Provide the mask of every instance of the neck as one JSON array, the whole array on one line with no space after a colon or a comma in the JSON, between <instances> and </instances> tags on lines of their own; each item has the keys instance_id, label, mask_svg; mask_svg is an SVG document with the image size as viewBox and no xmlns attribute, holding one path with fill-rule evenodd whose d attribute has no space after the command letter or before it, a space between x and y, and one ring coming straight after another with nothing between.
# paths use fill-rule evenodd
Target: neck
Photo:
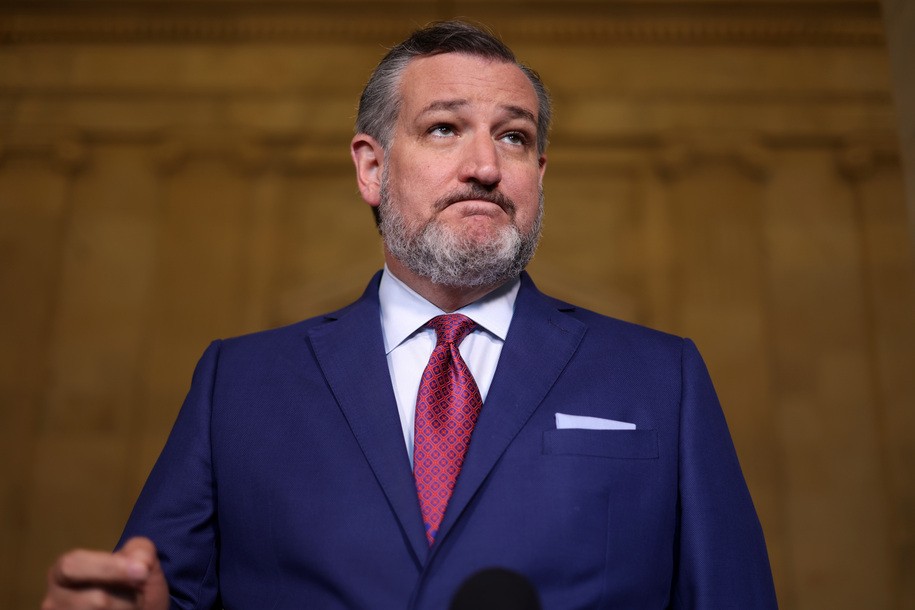
<instances>
[{"instance_id":1,"label":"neck","mask_svg":"<svg viewBox=\"0 0 915 610\"><path fill-rule=\"evenodd\" d=\"M386 251L385 256L385 261L390 271L405 284L421 296L444 311L449 313L457 310L481 298L501 286L505 282L475 287L464 287L448 286L435 283L427 278L415 274Z\"/></svg>"}]
</instances>

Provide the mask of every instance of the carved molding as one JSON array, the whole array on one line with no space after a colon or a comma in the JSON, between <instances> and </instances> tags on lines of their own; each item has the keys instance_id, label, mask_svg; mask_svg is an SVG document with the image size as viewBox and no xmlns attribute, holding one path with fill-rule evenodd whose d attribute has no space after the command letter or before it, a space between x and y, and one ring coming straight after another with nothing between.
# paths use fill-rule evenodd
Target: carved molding
<instances>
[{"instance_id":1,"label":"carved molding","mask_svg":"<svg viewBox=\"0 0 915 610\"><path fill-rule=\"evenodd\" d=\"M610 169L626 172L652 171L664 180L678 180L706 164L730 164L752 180L766 180L778 150L812 148L834 151L837 170L849 180L861 180L871 176L877 167L897 165L901 160L894 134L878 132L847 138L824 135L793 136L752 132L736 132L716 139L704 133L681 132L673 133L646 132L602 140L559 139L551 145L551 165L559 171L606 171ZM85 130L67 130L13 134L0 144L0 166L12 157L43 157L61 172L73 172L83 170L91 160L93 146L106 143L130 141L148 147L150 159L162 174L178 173L191 159L221 159L247 175L273 171L293 174L349 172L351 168L345 140L316 140L303 133L240 132L234 133L214 129L193 131L145 130L113 132Z\"/></svg>"},{"instance_id":2,"label":"carved molding","mask_svg":"<svg viewBox=\"0 0 915 610\"><path fill-rule=\"evenodd\" d=\"M42 134L34 138L25 138L7 137L5 142L0 142L0 169L10 159L14 157L29 157L42 159L55 171L65 174L71 174L79 172L86 168L92 160L91 149L90 145L83 134L67 131L62 131L58 133Z\"/></svg>"},{"instance_id":3,"label":"carved molding","mask_svg":"<svg viewBox=\"0 0 915 610\"><path fill-rule=\"evenodd\" d=\"M86 167L90 160L90 152L88 147L82 139L73 137L61 139L55 142L51 150L52 159L59 170L65 173L74 173L78 172Z\"/></svg>"},{"instance_id":4,"label":"carved molding","mask_svg":"<svg viewBox=\"0 0 915 610\"><path fill-rule=\"evenodd\" d=\"M899 149L886 140L860 139L847 142L836 150L836 166L841 175L851 182L861 182L873 177L880 166L887 166L898 165L900 158Z\"/></svg>"},{"instance_id":5,"label":"carved molding","mask_svg":"<svg viewBox=\"0 0 915 610\"><path fill-rule=\"evenodd\" d=\"M515 3L433 2L340 2L335 5L312 2L256 2L252 0L223 0L175 2L139 1L128 3L93 0L62 2L17 0L0 7L0 43L199 42L365 40L374 42L397 40L416 24L442 16L444 10L488 22L509 42L639 44L758 44L885 45L878 2L833 1L757 2L748 1L644 3L633 0L608 3L537 2L526 4L522 15Z\"/></svg>"},{"instance_id":6,"label":"carved molding","mask_svg":"<svg viewBox=\"0 0 915 610\"><path fill-rule=\"evenodd\" d=\"M177 131L156 134L142 140L151 139L151 158L160 172L167 174L179 172L190 160L205 158L220 159L246 174L257 174L270 170L292 173L306 173L310 171L332 171L336 168L350 168L344 139L337 145L311 141L303 135L290 134L278 140L274 134L252 133L226 134L220 131L205 131L185 132Z\"/></svg>"},{"instance_id":7,"label":"carved molding","mask_svg":"<svg viewBox=\"0 0 915 610\"><path fill-rule=\"evenodd\" d=\"M756 133L734 134L727 138L717 139L706 136L671 136L661 141L652 154L651 160L653 169L662 179L670 181L680 179L693 169L709 162L726 163L731 164L751 179L761 181L768 177L773 163L772 153L763 136Z\"/></svg>"},{"instance_id":8,"label":"carved molding","mask_svg":"<svg viewBox=\"0 0 915 610\"><path fill-rule=\"evenodd\" d=\"M184 165L188 157L188 153L187 146L177 138L168 137L156 144L151 151L151 157L156 168L162 174L169 175L178 172Z\"/></svg>"}]
</instances>

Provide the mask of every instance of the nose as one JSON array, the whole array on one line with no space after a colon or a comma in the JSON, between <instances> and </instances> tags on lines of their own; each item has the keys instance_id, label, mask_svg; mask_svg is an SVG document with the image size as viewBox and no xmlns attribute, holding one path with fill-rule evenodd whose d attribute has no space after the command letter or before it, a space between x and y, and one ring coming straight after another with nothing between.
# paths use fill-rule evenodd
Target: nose
<instances>
[{"instance_id":1,"label":"nose","mask_svg":"<svg viewBox=\"0 0 915 610\"><path fill-rule=\"evenodd\" d=\"M498 185L501 180L501 165L496 143L488 134L471 137L466 146L460 172L460 179L464 182L475 182L484 187L492 188Z\"/></svg>"}]
</instances>

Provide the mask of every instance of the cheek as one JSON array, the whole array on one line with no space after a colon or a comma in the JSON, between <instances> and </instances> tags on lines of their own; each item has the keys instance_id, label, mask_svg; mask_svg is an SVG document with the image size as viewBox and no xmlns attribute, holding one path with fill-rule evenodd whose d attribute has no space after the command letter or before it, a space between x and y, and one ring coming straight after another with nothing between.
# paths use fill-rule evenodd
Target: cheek
<instances>
[{"instance_id":1,"label":"cheek","mask_svg":"<svg viewBox=\"0 0 915 610\"><path fill-rule=\"evenodd\" d=\"M398 183L401 191L415 198L420 198L432 196L441 196L443 188L447 188L450 174L441 164L429 163L413 163L398 168Z\"/></svg>"},{"instance_id":2,"label":"cheek","mask_svg":"<svg viewBox=\"0 0 915 610\"><path fill-rule=\"evenodd\" d=\"M526 172L524 176L520 176L518 180L508 183L503 186L504 191L517 205L519 214L523 213L532 217L536 214L539 204L541 185L539 172Z\"/></svg>"}]
</instances>

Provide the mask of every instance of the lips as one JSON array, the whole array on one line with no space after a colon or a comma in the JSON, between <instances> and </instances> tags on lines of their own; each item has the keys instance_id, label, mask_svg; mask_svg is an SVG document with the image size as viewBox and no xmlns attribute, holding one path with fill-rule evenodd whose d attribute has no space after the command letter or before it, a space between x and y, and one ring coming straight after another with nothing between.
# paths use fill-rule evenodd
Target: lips
<instances>
[{"instance_id":1,"label":"lips","mask_svg":"<svg viewBox=\"0 0 915 610\"><path fill-rule=\"evenodd\" d=\"M498 191L489 191L479 187L475 188L471 188L473 187L451 194L438 200L435 207L436 211L441 211L453 204L463 202L488 202L497 205L507 214L513 218L516 206L512 200Z\"/></svg>"}]
</instances>

